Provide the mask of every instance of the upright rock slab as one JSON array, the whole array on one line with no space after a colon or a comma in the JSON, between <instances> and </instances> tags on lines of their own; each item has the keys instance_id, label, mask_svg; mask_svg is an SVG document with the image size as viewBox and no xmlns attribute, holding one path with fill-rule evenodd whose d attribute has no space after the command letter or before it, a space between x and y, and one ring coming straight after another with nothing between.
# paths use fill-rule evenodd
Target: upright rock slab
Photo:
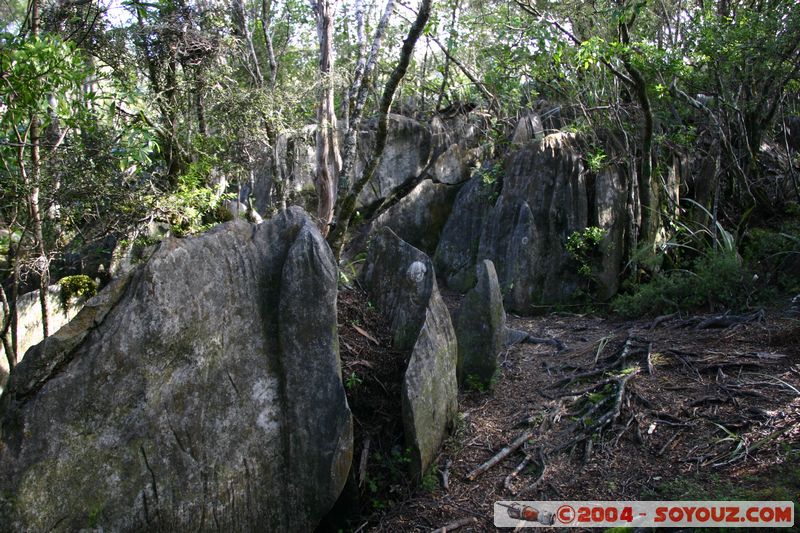
<instances>
[{"instance_id":1,"label":"upright rock slab","mask_svg":"<svg viewBox=\"0 0 800 533\"><path fill-rule=\"evenodd\" d=\"M294 208L257 227L242 221L227 223L198 238L165 240L146 264L112 283L54 336L33 348L10 378L7 391L0 400L0 531L99 528L112 531L155 530L312 530L336 500L346 480L352 456L352 422L340 376L335 305L337 273L333 257L308 216Z\"/></svg>"},{"instance_id":2,"label":"upright rock slab","mask_svg":"<svg viewBox=\"0 0 800 533\"><path fill-rule=\"evenodd\" d=\"M485 180L483 174L478 174L462 187L457 196L451 214L444 227L434 255L434 263L438 274L444 278L448 287L462 292L466 291L476 284L475 271L482 230L495 200L496 183Z\"/></svg>"},{"instance_id":3,"label":"upright rock slab","mask_svg":"<svg viewBox=\"0 0 800 533\"><path fill-rule=\"evenodd\" d=\"M505 314L498 281L493 262L484 259L477 266L477 285L467 293L461 304L456 320L455 329L458 342L458 358L457 373L459 385L473 387L491 387L498 369L497 356L505 344L507 335L505 323Z\"/></svg>"},{"instance_id":4,"label":"upright rock slab","mask_svg":"<svg viewBox=\"0 0 800 533\"><path fill-rule=\"evenodd\" d=\"M364 273L365 284L375 305L389 318L393 333L393 344L396 349L411 351L402 389L402 410L406 441L412 452L412 475L420 478L433 461L457 412L457 385L456 374L457 352L456 338L449 313L437 288L432 262L427 255L402 240L388 228L381 228L370 245Z\"/></svg>"}]
</instances>

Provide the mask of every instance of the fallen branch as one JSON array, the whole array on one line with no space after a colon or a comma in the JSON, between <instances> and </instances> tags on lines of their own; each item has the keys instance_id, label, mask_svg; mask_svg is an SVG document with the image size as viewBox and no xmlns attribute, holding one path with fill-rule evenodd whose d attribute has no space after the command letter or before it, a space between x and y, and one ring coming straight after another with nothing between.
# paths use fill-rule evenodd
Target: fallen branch
<instances>
[{"instance_id":1,"label":"fallen branch","mask_svg":"<svg viewBox=\"0 0 800 533\"><path fill-rule=\"evenodd\" d=\"M366 476L367 463L368 459L369 451L371 443L371 439L368 434L365 439L360 460L359 469L359 487L363 486Z\"/></svg>"},{"instance_id":2,"label":"fallen branch","mask_svg":"<svg viewBox=\"0 0 800 533\"><path fill-rule=\"evenodd\" d=\"M726 313L722 315L713 316L707 318L695 317L685 320L673 325L671 329L692 328L696 330L718 328L728 328L736 325L758 321L762 321L765 316L764 310L760 309L752 313L741 315L731 315Z\"/></svg>"},{"instance_id":3,"label":"fallen branch","mask_svg":"<svg viewBox=\"0 0 800 533\"><path fill-rule=\"evenodd\" d=\"M460 528L468 525L475 524L479 521L474 517L465 517L440 528L433 530L432 533L446 533Z\"/></svg>"},{"instance_id":4,"label":"fallen branch","mask_svg":"<svg viewBox=\"0 0 800 533\"><path fill-rule=\"evenodd\" d=\"M662 323L672 319L678 316L678 313L673 313L671 314L658 316L650 324L648 329L652 331L652 330L656 328Z\"/></svg>"},{"instance_id":5,"label":"fallen branch","mask_svg":"<svg viewBox=\"0 0 800 533\"><path fill-rule=\"evenodd\" d=\"M530 456L526 454L524 458L511 473L508 474L504 480L504 487L507 491L511 492L511 484L514 478L529 464L531 460Z\"/></svg>"},{"instance_id":6,"label":"fallen branch","mask_svg":"<svg viewBox=\"0 0 800 533\"><path fill-rule=\"evenodd\" d=\"M537 451L538 451L538 458L541 465L541 471L539 475L535 481L517 493L514 497L519 497L524 494L528 494L537 488L544 481L547 470L547 464L545 456L543 451L540 446Z\"/></svg>"},{"instance_id":7,"label":"fallen branch","mask_svg":"<svg viewBox=\"0 0 800 533\"><path fill-rule=\"evenodd\" d=\"M519 436L513 442L502 449L498 453L488 460L470 472L466 477L470 481L474 481L478 476L487 471L500 462L523 445L527 441L533 436L533 429L525 431Z\"/></svg>"}]
</instances>

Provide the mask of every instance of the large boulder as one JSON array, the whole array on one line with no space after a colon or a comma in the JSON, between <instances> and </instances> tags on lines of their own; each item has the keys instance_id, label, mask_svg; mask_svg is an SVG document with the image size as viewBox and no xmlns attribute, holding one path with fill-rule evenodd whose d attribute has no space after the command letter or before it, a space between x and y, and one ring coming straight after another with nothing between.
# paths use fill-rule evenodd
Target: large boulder
<instances>
[{"instance_id":1,"label":"large boulder","mask_svg":"<svg viewBox=\"0 0 800 533\"><path fill-rule=\"evenodd\" d=\"M364 273L364 282L374 303L390 320L393 336L393 347L410 353L402 389L402 410L406 442L412 451L411 474L420 478L433 461L457 412L457 395L458 389L456 377L457 345L450 315L438 290L432 263L427 255L400 239L391 229L384 227L375 236L370 245Z\"/></svg>"},{"instance_id":2,"label":"large boulder","mask_svg":"<svg viewBox=\"0 0 800 533\"><path fill-rule=\"evenodd\" d=\"M543 137L544 131L541 119L538 113L531 111L522 116L518 122L513 132L511 142L514 145L523 145Z\"/></svg>"},{"instance_id":3,"label":"large boulder","mask_svg":"<svg viewBox=\"0 0 800 533\"><path fill-rule=\"evenodd\" d=\"M389 130L384 151L374 177L365 187L358 199L359 205L369 205L386 198L398 187L421 175L428 164L433 153L430 128L411 118L398 115L389 115ZM373 121L360 134L358 156L354 169L354 176L361 176L372 155L378 122Z\"/></svg>"},{"instance_id":4,"label":"large boulder","mask_svg":"<svg viewBox=\"0 0 800 533\"><path fill-rule=\"evenodd\" d=\"M461 386L488 388L493 386L498 369L497 356L505 344L507 335L502 297L494 265L490 260L482 260L477 267L477 284L463 299L456 318L455 328L458 344L458 362L457 369L458 381Z\"/></svg>"},{"instance_id":5,"label":"large boulder","mask_svg":"<svg viewBox=\"0 0 800 533\"><path fill-rule=\"evenodd\" d=\"M549 305L571 301L581 283L575 267L565 249L565 243L572 232L584 230L588 224L588 205L585 173L574 135L560 133L550 135L536 143L526 145L510 156L507 162L503 190L484 227L478 257L491 259L496 267L501 286L505 293L506 308L515 312L530 313L539 304Z\"/></svg>"},{"instance_id":6,"label":"large boulder","mask_svg":"<svg viewBox=\"0 0 800 533\"><path fill-rule=\"evenodd\" d=\"M443 229L434 256L434 261L437 273L444 279L449 288L464 292L476 284L475 271L482 229L496 199L497 184L485 178L484 174L478 174L460 189L453 206L452 212Z\"/></svg>"},{"instance_id":7,"label":"large boulder","mask_svg":"<svg viewBox=\"0 0 800 533\"><path fill-rule=\"evenodd\" d=\"M312 530L337 499L346 480L352 457L352 422L340 376L336 322L337 270L331 253L308 216L294 208L257 227L240 220L225 224L198 238L165 240L147 263L111 283L59 332L33 348L13 374L0 401L0 530L74 530L96 528L113 531L156 530Z\"/></svg>"}]
</instances>

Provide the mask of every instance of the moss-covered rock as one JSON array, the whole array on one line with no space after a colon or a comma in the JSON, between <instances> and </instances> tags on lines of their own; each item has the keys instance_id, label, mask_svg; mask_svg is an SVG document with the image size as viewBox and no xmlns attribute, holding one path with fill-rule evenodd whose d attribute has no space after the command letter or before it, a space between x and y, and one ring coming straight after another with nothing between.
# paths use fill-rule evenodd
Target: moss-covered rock
<instances>
[{"instance_id":1,"label":"moss-covered rock","mask_svg":"<svg viewBox=\"0 0 800 533\"><path fill-rule=\"evenodd\" d=\"M493 387L498 368L497 357L504 345L506 336L505 315L499 285L494 267L491 261L485 260L479 263L476 270L477 285L467 293L461 304L455 323L455 330L458 341L458 360L457 373L459 385L473 388L484 389Z\"/></svg>"},{"instance_id":2,"label":"moss-covered rock","mask_svg":"<svg viewBox=\"0 0 800 533\"><path fill-rule=\"evenodd\" d=\"M409 353L409 362L404 375L402 394L402 410L406 444L411 450L411 475L420 480L434 459L457 413L457 385L456 374L457 346L451 318L438 289L431 260L427 255L400 239L391 229L384 227L376 235L370 245L364 273L364 284L378 309L388 317L393 330L393 347Z\"/></svg>"},{"instance_id":3,"label":"moss-covered rock","mask_svg":"<svg viewBox=\"0 0 800 533\"><path fill-rule=\"evenodd\" d=\"M292 209L258 227L240 220L225 224L200 237L165 240L149 261L104 288L65 328L35 347L11 375L7 391L0 399L0 531L78 530L93 527L111 531L243 531L310 531L333 505L345 483L352 455L352 424L340 376L335 305L337 275L331 252L306 214Z\"/></svg>"}]
</instances>

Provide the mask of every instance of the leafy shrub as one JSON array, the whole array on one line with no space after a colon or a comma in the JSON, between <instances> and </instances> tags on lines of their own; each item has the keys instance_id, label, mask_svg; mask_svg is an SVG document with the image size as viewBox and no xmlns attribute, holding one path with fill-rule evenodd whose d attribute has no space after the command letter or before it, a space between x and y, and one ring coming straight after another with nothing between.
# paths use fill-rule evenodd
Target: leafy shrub
<instances>
[{"instance_id":1,"label":"leafy shrub","mask_svg":"<svg viewBox=\"0 0 800 533\"><path fill-rule=\"evenodd\" d=\"M725 250L711 251L695 260L692 270L673 270L657 273L649 283L628 287L632 292L618 295L612 303L612 309L616 312L629 317L633 317L693 309L706 305L711 309L739 309L745 307L753 294L752 274L745 267L736 253Z\"/></svg>"},{"instance_id":2,"label":"leafy shrub","mask_svg":"<svg viewBox=\"0 0 800 533\"><path fill-rule=\"evenodd\" d=\"M66 308L71 299L76 298L87 299L97 295L98 286L96 282L86 275L75 275L73 276L67 276L59 280L58 284L60 288L60 297L63 308Z\"/></svg>"},{"instance_id":3,"label":"leafy shrub","mask_svg":"<svg viewBox=\"0 0 800 533\"><path fill-rule=\"evenodd\" d=\"M586 227L583 231L575 231L567 238L566 249L569 255L580 264L578 271L581 275L588 277L592 277L592 265L594 259L598 257L600 252L599 247L606 235L606 231L596 226Z\"/></svg>"}]
</instances>

